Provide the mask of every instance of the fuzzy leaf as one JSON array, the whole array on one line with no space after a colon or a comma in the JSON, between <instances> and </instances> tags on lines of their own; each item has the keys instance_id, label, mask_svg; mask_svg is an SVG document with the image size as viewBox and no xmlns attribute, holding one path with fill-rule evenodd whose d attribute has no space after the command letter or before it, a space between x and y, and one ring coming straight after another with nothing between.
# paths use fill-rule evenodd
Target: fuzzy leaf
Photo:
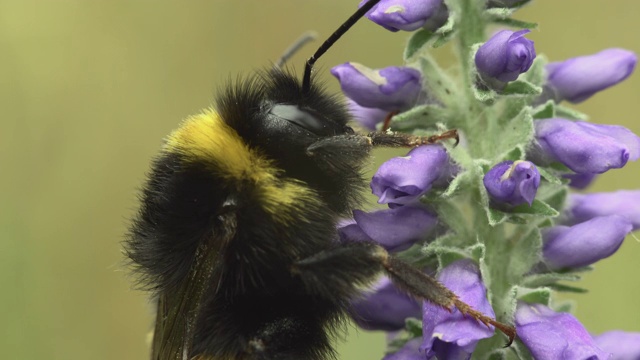
<instances>
[{"instance_id":1,"label":"fuzzy leaf","mask_svg":"<svg viewBox=\"0 0 640 360\"><path fill-rule=\"evenodd\" d=\"M556 117L555 102L552 100L550 100L545 103L541 105L540 105L533 109L533 118L536 119L547 119Z\"/></svg>"},{"instance_id":2,"label":"fuzzy leaf","mask_svg":"<svg viewBox=\"0 0 640 360\"><path fill-rule=\"evenodd\" d=\"M449 33L451 33L454 29L455 21L455 17L453 16L449 16L446 23L436 30L436 33L443 35Z\"/></svg>"},{"instance_id":3,"label":"fuzzy leaf","mask_svg":"<svg viewBox=\"0 0 640 360\"><path fill-rule=\"evenodd\" d=\"M451 182L445 191L440 195L444 198L449 198L455 195L457 190L466 186L469 185L471 178L471 174L465 171L455 177Z\"/></svg>"},{"instance_id":4,"label":"fuzzy leaf","mask_svg":"<svg viewBox=\"0 0 640 360\"><path fill-rule=\"evenodd\" d=\"M562 106L560 105L556 105L556 116L559 117L568 119L577 120L588 121L589 117L588 115L571 108Z\"/></svg>"},{"instance_id":5,"label":"fuzzy leaf","mask_svg":"<svg viewBox=\"0 0 640 360\"><path fill-rule=\"evenodd\" d=\"M411 132L416 129L432 129L440 122L449 122L449 117L451 116L451 112L441 106L433 104L417 106L409 110L396 115L391 119L391 128L395 131L400 131Z\"/></svg>"},{"instance_id":6,"label":"fuzzy leaf","mask_svg":"<svg viewBox=\"0 0 640 360\"><path fill-rule=\"evenodd\" d=\"M522 29L536 29L538 25L537 23L523 21L515 19L509 18L505 18L507 19L494 19L493 22L506 26L511 27Z\"/></svg>"},{"instance_id":7,"label":"fuzzy leaf","mask_svg":"<svg viewBox=\"0 0 640 360\"><path fill-rule=\"evenodd\" d=\"M509 285L515 285L522 282L522 278L534 265L540 261L540 250L542 247L542 240L540 232L537 228L530 228L528 233L520 236L516 232L512 238L513 243L508 245L512 247L509 252L510 254L507 259L509 272L507 278Z\"/></svg>"},{"instance_id":8,"label":"fuzzy leaf","mask_svg":"<svg viewBox=\"0 0 640 360\"><path fill-rule=\"evenodd\" d=\"M544 167L540 167L536 166L537 169L540 174L540 176L549 182L553 184L561 185L563 184L563 180L558 177L554 175L549 171L547 171Z\"/></svg>"},{"instance_id":9,"label":"fuzzy leaf","mask_svg":"<svg viewBox=\"0 0 640 360\"><path fill-rule=\"evenodd\" d=\"M455 202L449 201L439 201L439 202L432 204L440 220L457 236L458 240L455 245L461 245L469 238L469 230L467 226L468 221L463 212L456 206Z\"/></svg>"},{"instance_id":10,"label":"fuzzy leaf","mask_svg":"<svg viewBox=\"0 0 640 360\"><path fill-rule=\"evenodd\" d=\"M514 80L516 81L509 82L501 92L500 90L500 95L509 96L529 96L540 95L542 92L542 88L529 82L525 80Z\"/></svg>"},{"instance_id":11,"label":"fuzzy leaf","mask_svg":"<svg viewBox=\"0 0 640 360\"><path fill-rule=\"evenodd\" d=\"M548 204L544 202L537 199L535 199L530 207L528 204L523 204L510 209L510 213L517 214L523 214L539 216L552 217L556 217L560 213Z\"/></svg>"},{"instance_id":12,"label":"fuzzy leaf","mask_svg":"<svg viewBox=\"0 0 640 360\"><path fill-rule=\"evenodd\" d=\"M537 55L528 71L522 75L521 74L522 79L527 81L535 85L542 87L546 82L546 72L545 68L548 61L544 55Z\"/></svg>"},{"instance_id":13,"label":"fuzzy leaf","mask_svg":"<svg viewBox=\"0 0 640 360\"><path fill-rule=\"evenodd\" d=\"M511 152L515 149L523 149L528 147L534 136L535 131L530 107L525 107L513 118L503 124L503 131L508 131L509 136L501 139L493 144L495 150L492 152L496 155Z\"/></svg>"},{"instance_id":14,"label":"fuzzy leaf","mask_svg":"<svg viewBox=\"0 0 640 360\"><path fill-rule=\"evenodd\" d=\"M571 274L549 273L544 274L537 274L529 275L524 278L521 283L522 286L532 288L546 286L553 284L559 281L578 281L580 278L580 276Z\"/></svg>"},{"instance_id":15,"label":"fuzzy leaf","mask_svg":"<svg viewBox=\"0 0 640 360\"><path fill-rule=\"evenodd\" d=\"M431 31L427 30L423 28L413 33L410 38L405 49L404 54L404 58L405 62L409 60L418 53L422 51L423 48L427 46L428 42L434 37L435 33Z\"/></svg>"},{"instance_id":16,"label":"fuzzy leaf","mask_svg":"<svg viewBox=\"0 0 640 360\"><path fill-rule=\"evenodd\" d=\"M557 284L551 284L548 286L554 290L561 292L582 293L587 293L588 291L589 290L583 288L571 286L563 284L559 284L555 283Z\"/></svg>"},{"instance_id":17,"label":"fuzzy leaf","mask_svg":"<svg viewBox=\"0 0 640 360\"><path fill-rule=\"evenodd\" d=\"M521 225L524 225L528 223L528 221L524 218L519 216L515 216L511 214L506 220L509 223Z\"/></svg>"},{"instance_id":18,"label":"fuzzy leaf","mask_svg":"<svg viewBox=\"0 0 640 360\"><path fill-rule=\"evenodd\" d=\"M475 98L479 101L484 103L488 103L488 104L493 102L496 96L496 92L486 87L480 88L478 86L474 86L473 89L473 93Z\"/></svg>"},{"instance_id":19,"label":"fuzzy leaf","mask_svg":"<svg viewBox=\"0 0 640 360\"><path fill-rule=\"evenodd\" d=\"M559 212L563 209L568 195L568 189L565 187L558 187L555 192L550 192L544 197L540 197L541 199L554 209Z\"/></svg>"},{"instance_id":20,"label":"fuzzy leaf","mask_svg":"<svg viewBox=\"0 0 640 360\"><path fill-rule=\"evenodd\" d=\"M508 214L498 210L491 208L489 208L487 213L488 217L489 224L492 226L496 226L508 220L509 215Z\"/></svg>"},{"instance_id":21,"label":"fuzzy leaf","mask_svg":"<svg viewBox=\"0 0 640 360\"><path fill-rule=\"evenodd\" d=\"M575 301L571 300L567 300L560 303L554 304L553 308L555 312L560 312L573 313L575 309Z\"/></svg>"},{"instance_id":22,"label":"fuzzy leaf","mask_svg":"<svg viewBox=\"0 0 640 360\"><path fill-rule=\"evenodd\" d=\"M438 36L434 42L432 46L434 49L442 46L449 42L455 33L454 31L450 31L450 32L443 33Z\"/></svg>"},{"instance_id":23,"label":"fuzzy leaf","mask_svg":"<svg viewBox=\"0 0 640 360\"><path fill-rule=\"evenodd\" d=\"M511 150L500 156L501 159L504 160L516 161L524 159L525 152L524 151L521 147L516 147Z\"/></svg>"},{"instance_id":24,"label":"fuzzy leaf","mask_svg":"<svg viewBox=\"0 0 640 360\"><path fill-rule=\"evenodd\" d=\"M550 289L545 287L532 289L523 287L518 287L518 300L524 301L530 303L537 303L542 304L548 306L550 302L551 295L552 293Z\"/></svg>"},{"instance_id":25,"label":"fuzzy leaf","mask_svg":"<svg viewBox=\"0 0 640 360\"><path fill-rule=\"evenodd\" d=\"M487 359L490 360L505 360L507 359L507 355L505 354L505 350L501 349L497 349L492 352Z\"/></svg>"},{"instance_id":26,"label":"fuzzy leaf","mask_svg":"<svg viewBox=\"0 0 640 360\"><path fill-rule=\"evenodd\" d=\"M485 257L486 251L486 247L484 244L480 243L476 243L476 244L466 249L466 252L469 253L474 260L479 263L483 261Z\"/></svg>"},{"instance_id":27,"label":"fuzzy leaf","mask_svg":"<svg viewBox=\"0 0 640 360\"><path fill-rule=\"evenodd\" d=\"M426 247L424 251L426 253L437 254L439 264L438 268L441 269L451 263L461 259L467 259L471 257L466 251L459 248L447 246L437 245L432 244Z\"/></svg>"},{"instance_id":28,"label":"fuzzy leaf","mask_svg":"<svg viewBox=\"0 0 640 360\"><path fill-rule=\"evenodd\" d=\"M420 337L422 336L422 321L418 319L414 318L408 318L406 319L405 320L405 328L411 338Z\"/></svg>"},{"instance_id":29,"label":"fuzzy leaf","mask_svg":"<svg viewBox=\"0 0 640 360\"><path fill-rule=\"evenodd\" d=\"M422 71L424 85L427 89L427 92L442 102L444 108L449 109L454 109L465 105L460 103L463 97L458 94L458 88L456 82L451 79L438 65L430 56L424 55L419 57L419 65ZM451 122L449 126L456 127L456 122Z\"/></svg>"},{"instance_id":30,"label":"fuzzy leaf","mask_svg":"<svg viewBox=\"0 0 640 360\"><path fill-rule=\"evenodd\" d=\"M515 11L514 9L506 8L490 8L485 11L485 15L489 21L495 20L498 19L505 19L510 17Z\"/></svg>"}]
</instances>

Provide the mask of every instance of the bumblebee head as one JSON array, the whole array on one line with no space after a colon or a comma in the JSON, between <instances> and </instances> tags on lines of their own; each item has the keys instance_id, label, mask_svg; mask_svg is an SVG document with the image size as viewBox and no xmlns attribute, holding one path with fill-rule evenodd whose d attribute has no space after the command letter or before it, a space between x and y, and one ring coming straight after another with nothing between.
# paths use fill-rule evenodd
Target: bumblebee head
<instances>
[{"instance_id":1,"label":"bumblebee head","mask_svg":"<svg viewBox=\"0 0 640 360\"><path fill-rule=\"evenodd\" d=\"M360 189L362 181L361 171L363 162L367 157L369 147L360 142L346 139L355 132L348 124L349 114L341 100L334 95L329 94L314 82L308 91L304 93L300 80L293 75L278 69L267 71L246 80L237 81L235 85L225 87L225 91L218 99L216 107L225 123L235 130L247 145L263 155L282 171L283 175L305 182L322 194L329 196L345 196L343 189L352 188ZM309 148L320 143L324 144L320 152L310 152Z\"/></svg>"}]
</instances>

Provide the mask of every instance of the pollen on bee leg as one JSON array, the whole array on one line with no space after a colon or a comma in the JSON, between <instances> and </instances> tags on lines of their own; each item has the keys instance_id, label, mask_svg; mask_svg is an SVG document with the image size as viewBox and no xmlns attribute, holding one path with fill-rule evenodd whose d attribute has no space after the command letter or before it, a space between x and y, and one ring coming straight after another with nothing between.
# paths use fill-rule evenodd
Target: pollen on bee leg
<instances>
[{"instance_id":1,"label":"pollen on bee leg","mask_svg":"<svg viewBox=\"0 0 640 360\"><path fill-rule=\"evenodd\" d=\"M426 142L423 144L432 144L441 141L451 139L455 139L455 143L454 146L457 146L459 142L460 141L459 136L457 129L454 129L446 131L444 133L427 137L426 138Z\"/></svg>"},{"instance_id":2,"label":"pollen on bee leg","mask_svg":"<svg viewBox=\"0 0 640 360\"><path fill-rule=\"evenodd\" d=\"M401 147L415 147L423 145L433 144L445 140L452 139L456 140L455 145L457 145L459 141L459 136L457 130L453 129L454 130L449 130L443 133L426 137L394 132L389 130L385 131L369 133L366 137L370 139L372 146Z\"/></svg>"}]
</instances>

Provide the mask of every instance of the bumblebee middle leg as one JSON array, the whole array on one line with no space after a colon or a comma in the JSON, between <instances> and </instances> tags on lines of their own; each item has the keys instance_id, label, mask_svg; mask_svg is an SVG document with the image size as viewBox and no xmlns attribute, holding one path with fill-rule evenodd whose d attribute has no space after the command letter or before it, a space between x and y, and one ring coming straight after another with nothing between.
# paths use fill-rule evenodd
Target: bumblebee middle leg
<instances>
[{"instance_id":1,"label":"bumblebee middle leg","mask_svg":"<svg viewBox=\"0 0 640 360\"><path fill-rule=\"evenodd\" d=\"M515 329L511 326L499 322L479 312L458 298L454 293L432 277L388 253L385 249L374 243L362 242L355 242L335 247L298 262L294 266L293 271L299 274L309 291L328 298L342 299L356 295L361 287L371 282L383 270L397 287L420 300L428 301L449 310L455 307L461 312L488 326L493 325L508 336L510 345L516 334Z\"/></svg>"}]
</instances>

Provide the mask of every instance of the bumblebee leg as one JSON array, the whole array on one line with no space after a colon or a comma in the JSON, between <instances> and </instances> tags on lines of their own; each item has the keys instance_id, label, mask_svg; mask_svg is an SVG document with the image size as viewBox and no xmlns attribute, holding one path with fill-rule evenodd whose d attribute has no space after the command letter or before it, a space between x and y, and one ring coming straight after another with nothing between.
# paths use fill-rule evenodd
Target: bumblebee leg
<instances>
[{"instance_id":1,"label":"bumblebee leg","mask_svg":"<svg viewBox=\"0 0 640 360\"><path fill-rule=\"evenodd\" d=\"M383 248L376 244L364 242L354 242L325 251L296 263L292 270L300 275L309 290L329 298L333 297L354 296L361 285L370 283L379 272L384 271L395 285L409 294L419 299L428 301L449 310L455 307L464 314L470 316L486 325L493 325L508 336L510 345L516 334L515 329L511 326L499 322L479 312L461 300L450 290L435 279L416 268L391 255Z\"/></svg>"}]
</instances>

